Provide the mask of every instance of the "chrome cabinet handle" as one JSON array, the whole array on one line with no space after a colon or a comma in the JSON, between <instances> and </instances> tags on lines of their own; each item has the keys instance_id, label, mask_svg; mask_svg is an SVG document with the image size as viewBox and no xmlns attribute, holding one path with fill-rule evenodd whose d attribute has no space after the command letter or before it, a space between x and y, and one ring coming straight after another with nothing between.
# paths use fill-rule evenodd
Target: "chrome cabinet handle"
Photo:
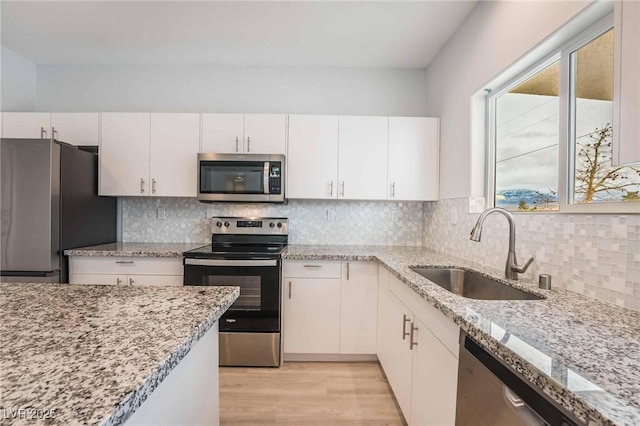
<instances>
[{"instance_id":1,"label":"chrome cabinet handle","mask_svg":"<svg viewBox=\"0 0 640 426\"><path fill-rule=\"evenodd\" d=\"M413 321L411 324L410 338L409 347L410 345L410 350L413 350L413 347L418 345L418 343L416 342L414 342L414 334L418 329L418 327L415 327Z\"/></svg>"},{"instance_id":2,"label":"chrome cabinet handle","mask_svg":"<svg viewBox=\"0 0 640 426\"><path fill-rule=\"evenodd\" d=\"M236 152L239 152L239 138L237 137L235 138L236 146Z\"/></svg>"},{"instance_id":3,"label":"chrome cabinet handle","mask_svg":"<svg viewBox=\"0 0 640 426\"><path fill-rule=\"evenodd\" d=\"M293 282L289 281L288 290L288 298L291 299L292 295L292 283Z\"/></svg>"},{"instance_id":4,"label":"chrome cabinet handle","mask_svg":"<svg viewBox=\"0 0 640 426\"><path fill-rule=\"evenodd\" d=\"M302 267L307 268L320 268L323 266L321 265L305 265Z\"/></svg>"},{"instance_id":5,"label":"chrome cabinet handle","mask_svg":"<svg viewBox=\"0 0 640 426\"><path fill-rule=\"evenodd\" d=\"M129 285L134 285L134 281L131 277L129 280Z\"/></svg>"},{"instance_id":6,"label":"chrome cabinet handle","mask_svg":"<svg viewBox=\"0 0 640 426\"><path fill-rule=\"evenodd\" d=\"M406 324L411 321L410 320L405 313L404 315L403 313L403 332L402 339L405 340L408 335L411 334L406 331Z\"/></svg>"},{"instance_id":7,"label":"chrome cabinet handle","mask_svg":"<svg viewBox=\"0 0 640 426\"><path fill-rule=\"evenodd\" d=\"M117 261L114 263L119 264L132 264L135 262L133 261Z\"/></svg>"},{"instance_id":8,"label":"chrome cabinet handle","mask_svg":"<svg viewBox=\"0 0 640 426\"><path fill-rule=\"evenodd\" d=\"M152 179L152 193L156 194L156 180L154 179Z\"/></svg>"},{"instance_id":9,"label":"chrome cabinet handle","mask_svg":"<svg viewBox=\"0 0 640 426\"><path fill-rule=\"evenodd\" d=\"M391 185L391 198L395 198L395 183L394 181Z\"/></svg>"},{"instance_id":10,"label":"chrome cabinet handle","mask_svg":"<svg viewBox=\"0 0 640 426\"><path fill-rule=\"evenodd\" d=\"M116 284L119 285L123 282L122 281L120 278L117 278Z\"/></svg>"},{"instance_id":11,"label":"chrome cabinet handle","mask_svg":"<svg viewBox=\"0 0 640 426\"><path fill-rule=\"evenodd\" d=\"M333 181L331 181L330 184L330 196L333 196Z\"/></svg>"},{"instance_id":12,"label":"chrome cabinet handle","mask_svg":"<svg viewBox=\"0 0 640 426\"><path fill-rule=\"evenodd\" d=\"M345 183L343 180L341 183L341 196L344 197L345 191Z\"/></svg>"},{"instance_id":13,"label":"chrome cabinet handle","mask_svg":"<svg viewBox=\"0 0 640 426\"><path fill-rule=\"evenodd\" d=\"M247 137L247 152L250 152L251 150L250 141L250 137Z\"/></svg>"},{"instance_id":14,"label":"chrome cabinet handle","mask_svg":"<svg viewBox=\"0 0 640 426\"><path fill-rule=\"evenodd\" d=\"M52 133L52 136L55 140L56 136L57 138L58 132L53 126L51 129Z\"/></svg>"},{"instance_id":15,"label":"chrome cabinet handle","mask_svg":"<svg viewBox=\"0 0 640 426\"><path fill-rule=\"evenodd\" d=\"M144 190L144 186L145 182L143 178L141 178L140 181L140 192L142 195L145 191Z\"/></svg>"},{"instance_id":16,"label":"chrome cabinet handle","mask_svg":"<svg viewBox=\"0 0 640 426\"><path fill-rule=\"evenodd\" d=\"M41 139L45 139L47 134L47 131L43 128L45 127L41 127Z\"/></svg>"},{"instance_id":17,"label":"chrome cabinet handle","mask_svg":"<svg viewBox=\"0 0 640 426\"><path fill-rule=\"evenodd\" d=\"M347 262L346 267L346 279L349 280L350 278L350 262Z\"/></svg>"}]
</instances>

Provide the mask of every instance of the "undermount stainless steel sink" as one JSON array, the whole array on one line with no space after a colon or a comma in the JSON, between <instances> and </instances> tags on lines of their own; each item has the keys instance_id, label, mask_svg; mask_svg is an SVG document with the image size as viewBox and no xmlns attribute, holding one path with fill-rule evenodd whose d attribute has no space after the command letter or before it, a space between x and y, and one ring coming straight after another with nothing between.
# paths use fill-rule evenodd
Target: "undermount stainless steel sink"
<instances>
[{"instance_id":1,"label":"undermount stainless steel sink","mask_svg":"<svg viewBox=\"0 0 640 426\"><path fill-rule=\"evenodd\" d=\"M467 298L485 300L537 300L544 299L543 297L506 285L475 272L454 268L410 268L410 269L452 293Z\"/></svg>"}]
</instances>

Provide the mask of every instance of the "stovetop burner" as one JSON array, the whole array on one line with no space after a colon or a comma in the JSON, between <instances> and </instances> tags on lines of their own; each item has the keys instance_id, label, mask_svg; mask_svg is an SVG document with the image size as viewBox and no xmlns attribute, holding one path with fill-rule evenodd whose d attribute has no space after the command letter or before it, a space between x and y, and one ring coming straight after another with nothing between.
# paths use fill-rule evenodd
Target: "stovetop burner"
<instances>
[{"instance_id":1,"label":"stovetop burner","mask_svg":"<svg viewBox=\"0 0 640 426\"><path fill-rule=\"evenodd\" d=\"M286 247L288 239L288 222L286 218L243 218L215 217L211 218L212 244L185 252L184 256L188 258L244 259L270 259L279 258Z\"/></svg>"}]
</instances>

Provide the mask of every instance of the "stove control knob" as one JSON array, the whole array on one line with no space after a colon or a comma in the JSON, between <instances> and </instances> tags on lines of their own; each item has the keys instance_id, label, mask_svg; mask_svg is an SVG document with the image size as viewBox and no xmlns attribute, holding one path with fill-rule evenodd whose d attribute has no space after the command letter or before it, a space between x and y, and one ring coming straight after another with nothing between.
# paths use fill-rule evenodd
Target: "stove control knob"
<instances>
[{"instance_id":1,"label":"stove control knob","mask_svg":"<svg viewBox=\"0 0 640 426\"><path fill-rule=\"evenodd\" d=\"M222 228L222 222L218 221L216 224L216 226L220 228L221 226Z\"/></svg>"},{"instance_id":2,"label":"stove control knob","mask_svg":"<svg viewBox=\"0 0 640 426\"><path fill-rule=\"evenodd\" d=\"M277 225L278 228L282 228L283 224L280 222L278 222Z\"/></svg>"},{"instance_id":3,"label":"stove control knob","mask_svg":"<svg viewBox=\"0 0 640 426\"><path fill-rule=\"evenodd\" d=\"M229 222L225 222L224 225L225 227L229 227L230 226Z\"/></svg>"},{"instance_id":4,"label":"stove control knob","mask_svg":"<svg viewBox=\"0 0 640 426\"><path fill-rule=\"evenodd\" d=\"M275 226L276 225L272 222L269 224L270 228L274 228Z\"/></svg>"}]
</instances>

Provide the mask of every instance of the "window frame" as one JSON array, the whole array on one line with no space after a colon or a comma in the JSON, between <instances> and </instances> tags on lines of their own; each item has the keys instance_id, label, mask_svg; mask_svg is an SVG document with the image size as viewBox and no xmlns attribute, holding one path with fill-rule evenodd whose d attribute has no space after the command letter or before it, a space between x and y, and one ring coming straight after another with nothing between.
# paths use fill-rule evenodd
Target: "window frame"
<instances>
[{"instance_id":1,"label":"window frame","mask_svg":"<svg viewBox=\"0 0 640 426\"><path fill-rule=\"evenodd\" d=\"M513 213L526 213L571 214L578 213L595 214L599 213L614 214L639 213L640 203L636 202L571 203L575 179L574 175L575 159L575 100L572 96L575 88L575 59L572 54L609 30L614 28L614 13L609 13L585 29L565 43L545 55L521 72L494 90L486 89L486 114L487 118L486 135L487 145L485 182L487 190L486 200L489 207L495 206L496 161L496 102L498 98L555 62L559 60L559 126L558 157L558 210L530 211L513 211Z\"/></svg>"}]
</instances>

